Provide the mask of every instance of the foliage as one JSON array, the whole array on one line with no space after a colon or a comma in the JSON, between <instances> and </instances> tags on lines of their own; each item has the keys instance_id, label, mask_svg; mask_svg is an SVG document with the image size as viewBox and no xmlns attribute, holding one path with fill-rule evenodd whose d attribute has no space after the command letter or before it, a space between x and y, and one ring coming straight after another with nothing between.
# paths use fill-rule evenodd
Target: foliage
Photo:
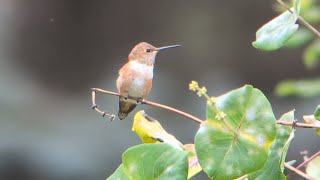
<instances>
[{"instance_id":1,"label":"foliage","mask_svg":"<svg viewBox=\"0 0 320 180\"><path fill-rule=\"evenodd\" d=\"M307 70L314 70L319 67L320 59L320 42L319 38L312 33L308 27L301 26L285 43L283 48L291 48L289 49L305 47L304 48L302 56L303 62ZM291 96L304 97L306 96L311 97L316 96L320 94L319 89L320 85L317 81L314 85L308 82L315 81L311 79L306 79L304 80L291 80L290 83L287 81L280 82L276 87L276 94L280 96ZM315 26L320 26L320 7L319 3L315 0L301 0L300 10L301 9L299 14L301 18ZM276 12L281 12L284 8L278 4L274 7ZM304 81L307 85L302 88L298 84L302 83ZM291 0L292 4L296 4L297 0ZM301 88L306 91L306 93L299 92Z\"/></svg>"},{"instance_id":2,"label":"foliage","mask_svg":"<svg viewBox=\"0 0 320 180\"><path fill-rule=\"evenodd\" d=\"M135 180L137 179L142 180L159 179L163 179L163 180L172 178L175 179L186 179L187 177L188 166L187 159L187 152L182 151L175 148L169 145L165 144L141 144L128 149L122 156L122 164L118 168L113 175L112 175L107 179L113 180L122 179Z\"/></svg>"},{"instance_id":3,"label":"foliage","mask_svg":"<svg viewBox=\"0 0 320 180\"><path fill-rule=\"evenodd\" d=\"M275 89L275 93L279 96L289 96L308 97L312 97L317 95L320 94L320 79L314 79L310 80L298 80L300 81L294 80L290 80L284 81L278 84Z\"/></svg>"},{"instance_id":4,"label":"foliage","mask_svg":"<svg viewBox=\"0 0 320 180\"><path fill-rule=\"evenodd\" d=\"M249 175L249 180L254 179L262 180L267 179L285 180L286 176L283 174L285 157L291 140L292 140L294 131L293 132L291 127L277 125L277 134L275 139L272 145L271 149L269 153L267 162L264 165L264 167L257 171ZM294 117L294 113L295 112L291 111L282 116L280 119L286 121L293 122Z\"/></svg>"},{"instance_id":5,"label":"foliage","mask_svg":"<svg viewBox=\"0 0 320 180\"><path fill-rule=\"evenodd\" d=\"M245 86L216 98L214 102L209 102L207 106L207 120L201 124L200 128L197 133L195 139L196 151L201 165L203 169L211 179L233 179L255 171L261 168L266 161L270 147L275 136L275 119L270 104L262 92L250 86ZM222 110L224 117L218 117Z\"/></svg>"},{"instance_id":6,"label":"foliage","mask_svg":"<svg viewBox=\"0 0 320 180\"><path fill-rule=\"evenodd\" d=\"M133 124L133 129L145 144L136 146L127 150L123 155L123 162L115 172L115 173L107 179L150 179L168 177L170 173L164 169L168 169L178 175L173 179L185 179L190 178L199 172L203 169L210 179L232 179L256 172L258 170L264 169L268 158L272 162L278 161L278 166L279 172L282 172L280 163L284 161L288 145L287 139L291 129L290 127L279 127L276 131L276 121L270 103L261 91L248 85L243 87L229 92L219 97L209 97L204 87L200 88L197 82L193 81L189 87L191 90L196 91L199 96L207 98L207 120L200 124L200 127L195 137L195 149L193 144L184 145L173 136L165 131L158 121L148 115L143 111L136 113ZM281 119L293 121L293 113L289 113ZM274 151L282 150L280 156L270 157ZM276 140L274 140L277 131L278 133ZM190 155L188 161L186 153Z\"/></svg>"},{"instance_id":7,"label":"foliage","mask_svg":"<svg viewBox=\"0 0 320 180\"><path fill-rule=\"evenodd\" d=\"M297 125L293 110L285 114L277 122L273 113L271 105L267 98L260 90L249 85L244 86L217 97L209 97L206 87L200 87L196 81L192 81L189 85L189 89L196 92L199 97L204 97L207 103L206 108L206 120L200 123L199 128L195 135L194 144L183 144L173 135L166 132L159 122L142 111L136 113L132 129L140 138L144 144L137 145L128 149L122 156L122 163L108 179L189 179L201 171L207 174L210 179L227 180L241 178L264 180L264 179L285 180L284 168L289 166L304 176L319 179L320 158L318 157L304 164L308 163L306 170L307 175L285 162L286 156L290 143L294 137L294 131ZM256 39L252 44L255 48L265 51L272 51L282 48L295 48L307 45L304 54L304 64L309 69L314 69L320 60L320 43L318 39L314 40L315 36L304 28L299 27L297 20L302 20L301 15L313 23L320 23L319 6L312 0L292 0L293 7L282 13L261 27L256 34ZM280 96L291 96L310 97L320 94L320 79L313 80L287 81L279 83L276 88L276 93ZM320 104L312 115L307 115L303 118L310 127L320 126ZM316 128L316 132L320 135L320 128ZM293 126L284 126L289 124Z\"/></svg>"}]
</instances>

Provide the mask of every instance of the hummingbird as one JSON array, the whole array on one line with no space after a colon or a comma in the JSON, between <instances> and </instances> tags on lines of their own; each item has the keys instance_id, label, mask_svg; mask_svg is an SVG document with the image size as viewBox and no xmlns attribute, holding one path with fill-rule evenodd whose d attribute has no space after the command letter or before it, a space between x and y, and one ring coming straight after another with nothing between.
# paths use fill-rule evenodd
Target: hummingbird
<instances>
[{"instance_id":1,"label":"hummingbird","mask_svg":"<svg viewBox=\"0 0 320 180\"><path fill-rule=\"evenodd\" d=\"M155 60L157 53L163 50L171 48L179 47L181 45L173 45L161 47L155 47L150 44L145 42L141 42L134 47L128 56L128 61L119 71L119 75L116 82L118 91L120 95L119 98L119 107L118 116L120 120L122 120L127 117L130 112L137 106L137 104L147 97L152 87L153 72Z\"/></svg>"}]
</instances>

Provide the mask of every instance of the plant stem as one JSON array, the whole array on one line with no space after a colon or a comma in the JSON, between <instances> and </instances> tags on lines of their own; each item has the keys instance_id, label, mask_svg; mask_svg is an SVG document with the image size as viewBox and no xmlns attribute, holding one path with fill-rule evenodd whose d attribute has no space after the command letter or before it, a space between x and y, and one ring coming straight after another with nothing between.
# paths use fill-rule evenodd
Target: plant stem
<instances>
[{"instance_id":1,"label":"plant stem","mask_svg":"<svg viewBox=\"0 0 320 180\"><path fill-rule=\"evenodd\" d=\"M320 155L320 151L319 151L313 155L297 166L296 169L298 169L304 166L309 162L315 158Z\"/></svg>"},{"instance_id":2,"label":"plant stem","mask_svg":"<svg viewBox=\"0 0 320 180\"><path fill-rule=\"evenodd\" d=\"M298 18L301 23L310 30L319 38L320 38L320 32L318 31L311 25L301 17L298 14ZM281 5L287 10L293 14L293 13L289 6L286 4L281 0L277 0L277 2Z\"/></svg>"},{"instance_id":3,"label":"plant stem","mask_svg":"<svg viewBox=\"0 0 320 180\"><path fill-rule=\"evenodd\" d=\"M151 101L143 100L142 99L141 104L144 104L160 108L168 110L174 112L190 119L198 123L201 123L205 121L201 119L190 114L172 107ZM95 93L93 92L99 92L116 96L121 96L121 95L115 92L105 90L97 88L92 88L91 90L93 91L92 96L93 108L101 114L103 115L107 115L113 118L113 115L106 114L105 112L98 109L95 103ZM296 123L284 121L277 120L276 123L281 125L292 126L303 128L315 128L320 129L320 125L309 124L303 123Z\"/></svg>"},{"instance_id":4,"label":"plant stem","mask_svg":"<svg viewBox=\"0 0 320 180\"><path fill-rule=\"evenodd\" d=\"M173 108L169 106L153 102L145 100L141 100L143 101L140 103L152 106L157 107L171 111L177 113L190 119L198 123L200 123L204 122L204 121L192 115L180 110Z\"/></svg>"},{"instance_id":5,"label":"plant stem","mask_svg":"<svg viewBox=\"0 0 320 180\"><path fill-rule=\"evenodd\" d=\"M279 120L275 122L277 123L277 124L289 126L293 126L303 128L315 128L320 129L320 125L311 124L301 123L296 123L284 121Z\"/></svg>"},{"instance_id":6,"label":"plant stem","mask_svg":"<svg viewBox=\"0 0 320 180\"><path fill-rule=\"evenodd\" d=\"M304 178L308 180L312 180L312 178L303 172L292 166L287 163L284 163L284 166L288 169L294 172Z\"/></svg>"},{"instance_id":7,"label":"plant stem","mask_svg":"<svg viewBox=\"0 0 320 180\"><path fill-rule=\"evenodd\" d=\"M200 123L204 122L204 121L192 115L180 110L174 108L169 106L158 103L145 100L143 100L142 99L141 104L144 104L160 108L168 110L176 113L186 117L198 123ZM100 92L106 94L114 95L115 96L122 96L119 94L114 92L101 89L97 88L92 88L91 90L94 92ZM95 110L102 114L104 112L100 110L98 110L100 109L95 108ZM95 104L95 101L93 101L93 106L97 106ZM96 97L92 95L92 99L94 99Z\"/></svg>"}]
</instances>

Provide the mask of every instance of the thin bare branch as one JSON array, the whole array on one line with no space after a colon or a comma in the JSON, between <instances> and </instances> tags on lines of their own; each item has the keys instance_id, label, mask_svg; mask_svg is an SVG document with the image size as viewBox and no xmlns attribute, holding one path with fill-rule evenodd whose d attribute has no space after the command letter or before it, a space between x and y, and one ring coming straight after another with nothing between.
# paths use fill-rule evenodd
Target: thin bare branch
<instances>
[{"instance_id":1,"label":"thin bare branch","mask_svg":"<svg viewBox=\"0 0 320 180\"><path fill-rule=\"evenodd\" d=\"M285 163L284 166L288 169L299 175L305 179L310 180L315 180L303 172L290 165L287 163Z\"/></svg>"},{"instance_id":2,"label":"thin bare branch","mask_svg":"<svg viewBox=\"0 0 320 180\"><path fill-rule=\"evenodd\" d=\"M198 123L202 123L204 121L203 120L183 111L177 109L169 106L154 102L145 100L143 100L142 99L141 104L144 104L160 108L168 110L176 113L186 117ZM115 92L105 90L97 88L92 88L92 108L94 109L102 115L106 115L110 117L111 118L115 116L113 115L108 114L103 111L99 110L98 107L95 102L95 92L99 92L101 93L108 94L116 96L121 96L121 95ZM276 123L281 125L292 126L303 128L316 128L320 129L320 126L318 125L309 124L303 123L296 123L284 121L277 120Z\"/></svg>"},{"instance_id":3,"label":"thin bare branch","mask_svg":"<svg viewBox=\"0 0 320 180\"><path fill-rule=\"evenodd\" d=\"M93 90L92 88L92 109L93 109L99 113L104 117L104 116L108 116L109 117L111 121L115 119L115 115L106 113L106 112L100 110L96 104L95 100L96 98L96 90Z\"/></svg>"},{"instance_id":4,"label":"thin bare branch","mask_svg":"<svg viewBox=\"0 0 320 180\"><path fill-rule=\"evenodd\" d=\"M311 124L301 123L296 123L284 121L279 120L275 122L277 123L277 124L289 126L293 126L303 128L315 128L320 129L320 125Z\"/></svg>"},{"instance_id":5,"label":"thin bare branch","mask_svg":"<svg viewBox=\"0 0 320 180\"><path fill-rule=\"evenodd\" d=\"M309 162L315 158L320 155L320 151L319 151L313 155L305 160L305 161L300 164L295 168L298 169L299 169L304 166Z\"/></svg>"},{"instance_id":6,"label":"thin bare branch","mask_svg":"<svg viewBox=\"0 0 320 180\"><path fill-rule=\"evenodd\" d=\"M299 21L306 27L310 30L319 38L320 38L320 32L315 29L315 28L302 18L303 17L298 16ZM281 0L277 0L277 2L287 10L293 14L293 13L289 6L286 4Z\"/></svg>"},{"instance_id":7,"label":"thin bare branch","mask_svg":"<svg viewBox=\"0 0 320 180\"><path fill-rule=\"evenodd\" d=\"M186 117L198 123L202 123L204 121L200 119L183 111L173 108L169 106L153 102L145 100L141 100L143 101L140 103L152 106L161 108L177 113Z\"/></svg>"},{"instance_id":8,"label":"thin bare branch","mask_svg":"<svg viewBox=\"0 0 320 180\"><path fill-rule=\"evenodd\" d=\"M176 113L186 117L198 123L202 123L204 121L192 115L180 110L174 108L166 105L160 104L158 103L145 100L143 100L142 99L141 104L144 104L160 108L168 110ZM92 88L92 91L95 92L100 92L106 94L107 94L118 96L122 96L119 94L114 92L101 89L97 88ZM96 108L94 108L95 105L96 107L95 101L92 101L93 103L93 108L100 113L104 113L103 111L99 110ZM92 97L93 99L95 98L93 97Z\"/></svg>"}]
</instances>

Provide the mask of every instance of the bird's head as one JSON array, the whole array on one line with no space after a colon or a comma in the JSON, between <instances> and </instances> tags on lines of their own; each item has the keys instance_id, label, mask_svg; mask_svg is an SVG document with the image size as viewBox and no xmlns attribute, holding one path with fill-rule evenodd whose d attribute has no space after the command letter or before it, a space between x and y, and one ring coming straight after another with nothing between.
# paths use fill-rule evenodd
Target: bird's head
<instances>
[{"instance_id":1,"label":"bird's head","mask_svg":"<svg viewBox=\"0 0 320 180\"><path fill-rule=\"evenodd\" d=\"M175 45L160 47L159 48L155 47L150 44L145 42L141 42L134 47L130 53L128 58L129 58L130 61L137 61L144 64L150 65L154 65L155 58L157 53L162 50L170 48L178 47L181 45Z\"/></svg>"}]
</instances>

